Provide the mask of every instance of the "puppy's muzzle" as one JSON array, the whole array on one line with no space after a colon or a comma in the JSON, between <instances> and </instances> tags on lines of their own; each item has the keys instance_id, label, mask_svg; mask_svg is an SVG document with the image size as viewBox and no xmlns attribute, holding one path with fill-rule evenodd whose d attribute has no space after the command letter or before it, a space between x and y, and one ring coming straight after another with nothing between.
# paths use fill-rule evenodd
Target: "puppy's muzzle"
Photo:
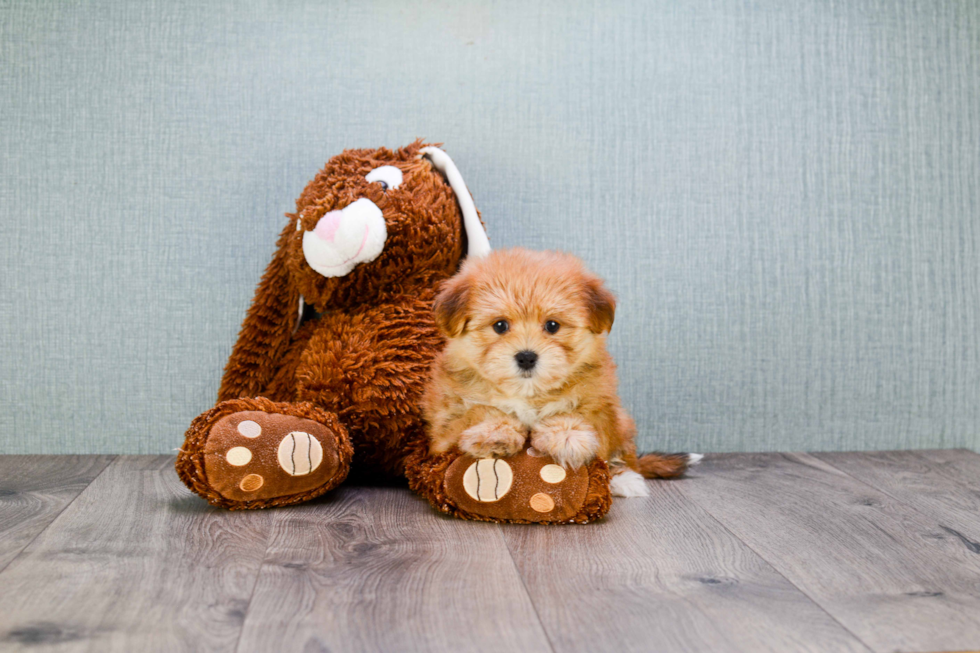
<instances>
[{"instance_id":1,"label":"puppy's muzzle","mask_svg":"<svg viewBox=\"0 0 980 653\"><path fill-rule=\"evenodd\" d=\"M538 354L529 350L523 350L514 355L518 366L522 371L529 372L535 367L538 359Z\"/></svg>"}]
</instances>

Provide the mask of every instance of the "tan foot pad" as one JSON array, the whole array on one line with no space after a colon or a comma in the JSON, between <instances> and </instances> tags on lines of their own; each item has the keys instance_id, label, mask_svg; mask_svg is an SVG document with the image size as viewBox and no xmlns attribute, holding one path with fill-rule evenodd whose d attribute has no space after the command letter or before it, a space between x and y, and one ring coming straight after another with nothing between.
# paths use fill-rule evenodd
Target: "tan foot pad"
<instances>
[{"instance_id":1,"label":"tan foot pad","mask_svg":"<svg viewBox=\"0 0 980 653\"><path fill-rule=\"evenodd\" d=\"M339 459L335 444L336 438L328 428L314 421L294 416L256 411L239 411L223 417L211 428L204 450L204 465L209 486L222 496L233 501L246 501L266 499L308 492L327 483L338 471Z\"/></svg>"},{"instance_id":2,"label":"tan foot pad","mask_svg":"<svg viewBox=\"0 0 980 653\"><path fill-rule=\"evenodd\" d=\"M478 460L467 455L461 456L451 463L445 474L445 492L462 511L501 521L556 522L567 520L576 515L585 503L590 480L588 467L570 471L556 464L552 459L530 448L509 458L495 459L491 458Z\"/></svg>"}]
</instances>

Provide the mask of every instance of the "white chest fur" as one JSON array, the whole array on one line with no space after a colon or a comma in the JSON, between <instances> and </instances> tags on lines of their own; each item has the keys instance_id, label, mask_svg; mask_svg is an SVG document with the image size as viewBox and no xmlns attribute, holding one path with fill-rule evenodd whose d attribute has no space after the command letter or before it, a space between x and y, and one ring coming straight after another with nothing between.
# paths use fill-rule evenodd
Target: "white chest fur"
<instances>
[{"instance_id":1,"label":"white chest fur","mask_svg":"<svg viewBox=\"0 0 980 653\"><path fill-rule=\"evenodd\" d=\"M467 407L475 405L488 405L515 417L529 428L546 418L558 414L572 412L577 406L577 402L573 398L563 397L537 406L526 398L520 397L495 397L484 401L476 400L463 400Z\"/></svg>"}]
</instances>

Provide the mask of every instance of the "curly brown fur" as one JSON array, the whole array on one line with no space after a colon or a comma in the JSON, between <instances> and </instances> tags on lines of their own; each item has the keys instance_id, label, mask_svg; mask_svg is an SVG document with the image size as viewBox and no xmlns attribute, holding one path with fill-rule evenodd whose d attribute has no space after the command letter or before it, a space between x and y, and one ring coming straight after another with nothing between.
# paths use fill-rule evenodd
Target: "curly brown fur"
<instances>
[{"instance_id":1,"label":"curly brown fur","mask_svg":"<svg viewBox=\"0 0 980 653\"><path fill-rule=\"evenodd\" d=\"M358 464L388 475L404 474L403 460L410 441L423 437L419 403L431 362L443 343L430 313L436 286L456 272L463 253L462 217L451 188L427 160L419 158L422 141L401 149L349 150L331 159L306 187L279 238L275 254L259 286L223 377L218 399L263 395L280 402L308 402L336 414L347 428L358 455ZM382 210L387 231L384 247L377 259L358 265L341 277L326 277L313 270L304 258L303 237L327 212L345 207L363 197L371 200ZM399 188L385 190L364 178L369 171L384 165L399 167L405 178ZM294 333L300 296L321 315Z\"/></svg>"},{"instance_id":2,"label":"curly brown fur","mask_svg":"<svg viewBox=\"0 0 980 653\"><path fill-rule=\"evenodd\" d=\"M462 253L461 217L453 192L439 173L418 154L424 144L420 140L401 150L348 150L330 160L304 190L278 239L276 252L262 279L225 371L219 392L219 400L263 394L275 376L281 375L280 365L303 336L294 333L300 296L320 313L337 312L347 328L377 329L379 325L367 325L361 314L364 309L387 305L398 311L408 298L421 296L421 303L430 307L435 286L456 272ZM372 200L383 212L388 236L382 252L375 260L357 266L345 276L325 277L308 266L303 253L303 234L314 229L318 220L331 210L342 208L363 197ZM366 181L365 174L382 165L394 165L404 172L404 181L400 188L383 191L379 184ZM431 327L431 317L422 322ZM326 324L316 332L329 330Z\"/></svg>"},{"instance_id":3,"label":"curly brown fur","mask_svg":"<svg viewBox=\"0 0 980 653\"><path fill-rule=\"evenodd\" d=\"M437 286L457 272L466 243L462 214L452 188L429 161L418 156L425 143L418 141L402 149L348 150L330 159L303 191L278 238L275 253L258 286L225 370L215 407L193 421L177 464L179 476L190 488L218 505L233 507L210 491L199 451L216 421L239 405L286 414L314 410L323 424L341 424L354 448L360 477L405 475L405 456L427 446L419 403L432 361L445 342L434 323L432 308ZM304 250L304 240L327 214L345 209L362 199L370 200L383 217L383 247L374 259L366 259L339 277L315 271ZM382 166L395 166L402 176L400 185L386 186L365 177ZM316 318L299 323L301 297Z\"/></svg>"}]
</instances>

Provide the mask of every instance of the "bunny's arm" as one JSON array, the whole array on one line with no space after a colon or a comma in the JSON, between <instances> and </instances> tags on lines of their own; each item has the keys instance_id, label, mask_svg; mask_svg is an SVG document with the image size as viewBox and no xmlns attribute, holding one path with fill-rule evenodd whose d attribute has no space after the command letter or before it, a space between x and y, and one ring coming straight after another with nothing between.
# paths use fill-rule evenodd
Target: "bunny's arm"
<instances>
[{"instance_id":1,"label":"bunny's arm","mask_svg":"<svg viewBox=\"0 0 980 653\"><path fill-rule=\"evenodd\" d=\"M297 318L299 294L290 284L286 263L286 245L294 230L291 222L283 230L277 242L277 249L258 286L251 306L248 311L237 340L225 369L218 395L219 401L242 397L254 397L260 395L272 380L283 357L286 353Z\"/></svg>"}]
</instances>

